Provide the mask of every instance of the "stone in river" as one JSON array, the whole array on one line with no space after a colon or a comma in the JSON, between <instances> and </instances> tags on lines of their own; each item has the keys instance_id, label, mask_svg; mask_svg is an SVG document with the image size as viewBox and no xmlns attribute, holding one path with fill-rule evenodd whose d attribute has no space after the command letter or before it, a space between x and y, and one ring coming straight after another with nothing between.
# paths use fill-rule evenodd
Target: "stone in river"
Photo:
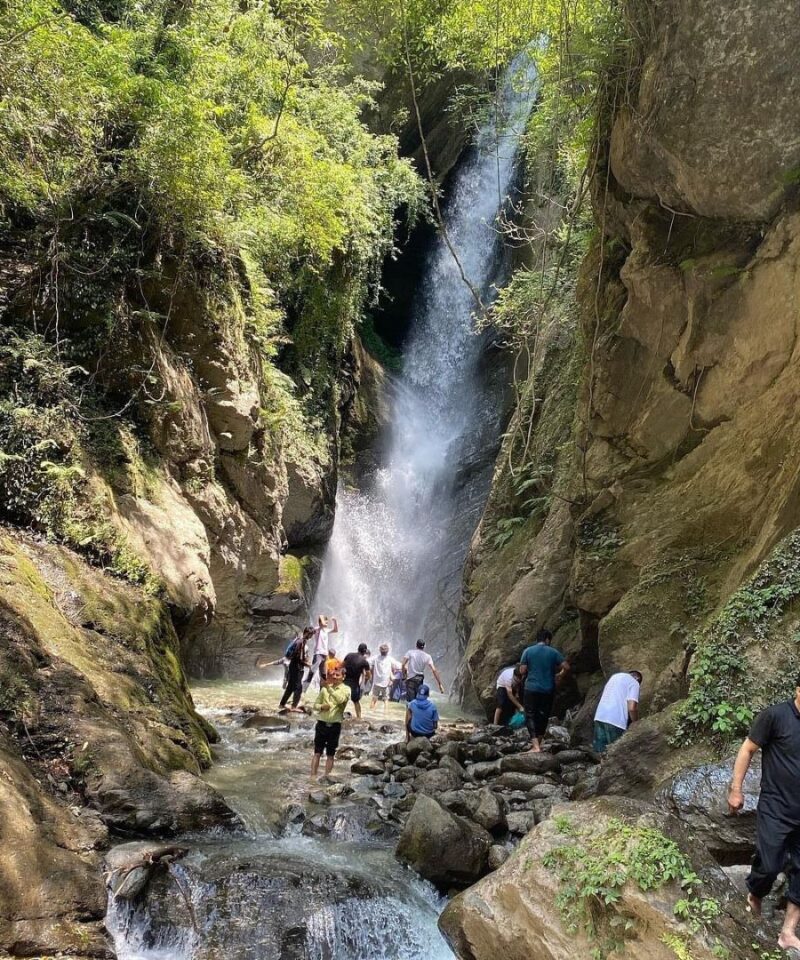
<instances>
[{"instance_id":1,"label":"stone in river","mask_svg":"<svg viewBox=\"0 0 800 960\"><path fill-rule=\"evenodd\" d=\"M556 757L547 753L524 752L519 754L504 757L500 762L500 769L503 773L512 772L531 774L544 774L558 769L560 765Z\"/></svg>"},{"instance_id":2,"label":"stone in river","mask_svg":"<svg viewBox=\"0 0 800 960\"><path fill-rule=\"evenodd\" d=\"M289 731L290 725L288 721L281 717L257 713L247 717L242 726L245 729L257 729L264 733L271 732L284 732Z\"/></svg>"},{"instance_id":3,"label":"stone in river","mask_svg":"<svg viewBox=\"0 0 800 960\"><path fill-rule=\"evenodd\" d=\"M364 758L356 761L351 765L351 772L358 774L362 774L376 776L381 776L384 772L384 765L379 760L372 758Z\"/></svg>"}]
</instances>

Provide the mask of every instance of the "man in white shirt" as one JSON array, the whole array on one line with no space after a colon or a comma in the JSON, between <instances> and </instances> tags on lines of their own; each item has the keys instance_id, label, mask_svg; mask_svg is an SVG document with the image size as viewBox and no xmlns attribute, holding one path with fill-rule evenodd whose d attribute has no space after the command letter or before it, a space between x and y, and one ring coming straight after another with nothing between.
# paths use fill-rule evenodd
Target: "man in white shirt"
<instances>
[{"instance_id":1,"label":"man in white shirt","mask_svg":"<svg viewBox=\"0 0 800 960\"><path fill-rule=\"evenodd\" d=\"M324 671L325 663L329 653L329 634L338 632L338 623L336 618L319 615L318 624L314 631L312 643L312 660L307 676L303 683L304 694L316 679L324 679ZM333 624L329 628L329 623Z\"/></svg>"},{"instance_id":2,"label":"man in white shirt","mask_svg":"<svg viewBox=\"0 0 800 960\"><path fill-rule=\"evenodd\" d=\"M390 656L390 648L388 644L382 643L379 648L379 654L372 658L371 665L373 682L370 709L374 709L378 700L382 701L384 715L386 714L390 688L392 683L393 674L400 666L399 662Z\"/></svg>"},{"instance_id":3,"label":"man in white shirt","mask_svg":"<svg viewBox=\"0 0 800 960\"><path fill-rule=\"evenodd\" d=\"M493 722L497 725L506 725L516 711L524 711L524 707L518 698L523 680L519 664L503 669L497 677L496 686L496 708Z\"/></svg>"},{"instance_id":4,"label":"man in white shirt","mask_svg":"<svg viewBox=\"0 0 800 960\"><path fill-rule=\"evenodd\" d=\"M638 720L638 707L642 674L638 671L616 673L611 676L605 686L594 717L594 733L593 748L598 754L603 754L611 744L622 736L630 724Z\"/></svg>"},{"instance_id":5,"label":"man in white shirt","mask_svg":"<svg viewBox=\"0 0 800 960\"><path fill-rule=\"evenodd\" d=\"M425 652L425 640L419 639L416 643L416 649L408 651L403 660L402 666L406 682L406 698L409 703L416 698L419 688L424 681L425 670L430 667L441 693L445 692L440 676L430 655Z\"/></svg>"}]
</instances>

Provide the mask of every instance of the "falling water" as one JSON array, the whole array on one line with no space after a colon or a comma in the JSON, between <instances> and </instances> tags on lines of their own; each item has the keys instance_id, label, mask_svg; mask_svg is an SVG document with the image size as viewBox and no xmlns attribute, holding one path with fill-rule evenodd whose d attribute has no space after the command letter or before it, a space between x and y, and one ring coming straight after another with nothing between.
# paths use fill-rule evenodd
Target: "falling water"
<instances>
[{"instance_id":1,"label":"falling water","mask_svg":"<svg viewBox=\"0 0 800 960\"><path fill-rule=\"evenodd\" d=\"M351 649L358 643L392 642L394 653L401 654L415 637L430 636L433 654L453 652L459 580L467 545L485 502L491 470L485 454L493 450L502 429L502 404L481 365L485 360L486 340L474 332L475 296L461 274L459 264L484 303L491 300L494 286L502 281L505 265L498 223L515 181L519 136L530 112L535 93L535 74L529 58L523 53L509 67L500 91L501 117L483 124L471 153L459 170L444 214L447 236L457 253L458 263L442 237L437 240L414 302L412 329L401 374L392 386L392 411L384 464L366 490L358 491L339 484L336 520L316 598L316 610L338 615L343 635L336 647ZM465 492L464 478L472 476L474 488Z\"/></svg>"}]
</instances>

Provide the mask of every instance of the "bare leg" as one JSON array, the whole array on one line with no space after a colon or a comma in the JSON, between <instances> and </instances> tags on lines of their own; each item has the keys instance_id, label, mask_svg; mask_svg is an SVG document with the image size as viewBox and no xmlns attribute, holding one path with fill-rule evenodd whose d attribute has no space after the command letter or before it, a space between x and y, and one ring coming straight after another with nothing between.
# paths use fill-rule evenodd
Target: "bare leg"
<instances>
[{"instance_id":1,"label":"bare leg","mask_svg":"<svg viewBox=\"0 0 800 960\"><path fill-rule=\"evenodd\" d=\"M355 714L357 719L361 719L361 705L360 701L354 703Z\"/></svg>"},{"instance_id":2,"label":"bare leg","mask_svg":"<svg viewBox=\"0 0 800 960\"><path fill-rule=\"evenodd\" d=\"M800 920L800 906L791 902L788 902L784 922L778 940L778 946L785 950L800 950L800 940L796 934L796 929L797 925Z\"/></svg>"},{"instance_id":3,"label":"bare leg","mask_svg":"<svg viewBox=\"0 0 800 960\"><path fill-rule=\"evenodd\" d=\"M757 897L753 894L749 892L747 899L749 907L754 916L760 917L762 910L762 902L761 898Z\"/></svg>"},{"instance_id":4,"label":"bare leg","mask_svg":"<svg viewBox=\"0 0 800 960\"><path fill-rule=\"evenodd\" d=\"M332 756L326 756L325 769L325 776L329 775L333 770L335 758Z\"/></svg>"},{"instance_id":5,"label":"bare leg","mask_svg":"<svg viewBox=\"0 0 800 960\"><path fill-rule=\"evenodd\" d=\"M532 744L530 748L530 752L538 753L541 752L540 740L536 737L532 737L531 742Z\"/></svg>"},{"instance_id":6,"label":"bare leg","mask_svg":"<svg viewBox=\"0 0 800 960\"><path fill-rule=\"evenodd\" d=\"M311 779L317 779L319 765L321 757L321 754L315 753L312 758L311 771Z\"/></svg>"},{"instance_id":7,"label":"bare leg","mask_svg":"<svg viewBox=\"0 0 800 960\"><path fill-rule=\"evenodd\" d=\"M375 709L377 701L376 697L373 695L371 699L370 707L370 711L372 711Z\"/></svg>"},{"instance_id":8,"label":"bare leg","mask_svg":"<svg viewBox=\"0 0 800 960\"><path fill-rule=\"evenodd\" d=\"M494 716L494 725L500 725L502 712L501 708L497 707L495 711Z\"/></svg>"}]
</instances>

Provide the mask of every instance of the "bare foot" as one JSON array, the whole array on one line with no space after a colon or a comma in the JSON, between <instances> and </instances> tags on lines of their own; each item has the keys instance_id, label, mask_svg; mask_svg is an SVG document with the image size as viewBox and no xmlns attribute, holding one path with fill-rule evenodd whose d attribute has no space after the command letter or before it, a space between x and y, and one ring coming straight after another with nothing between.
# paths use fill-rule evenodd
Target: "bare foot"
<instances>
[{"instance_id":1,"label":"bare foot","mask_svg":"<svg viewBox=\"0 0 800 960\"><path fill-rule=\"evenodd\" d=\"M762 913L762 900L751 893L749 893L747 899L750 911L756 916L760 917Z\"/></svg>"},{"instance_id":2,"label":"bare foot","mask_svg":"<svg viewBox=\"0 0 800 960\"><path fill-rule=\"evenodd\" d=\"M781 949L793 951L800 951L800 939L792 932L787 933L782 931L778 939L778 944Z\"/></svg>"},{"instance_id":3,"label":"bare foot","mask_svg":"<svg viewBox=\"0 0 800 960\"><path fill-rule=\"evenodd\" d=\"M538 753L542 752L540 747L538 743L533 745L529 748L529 752Z\"/></svg>"}]
</instances>

